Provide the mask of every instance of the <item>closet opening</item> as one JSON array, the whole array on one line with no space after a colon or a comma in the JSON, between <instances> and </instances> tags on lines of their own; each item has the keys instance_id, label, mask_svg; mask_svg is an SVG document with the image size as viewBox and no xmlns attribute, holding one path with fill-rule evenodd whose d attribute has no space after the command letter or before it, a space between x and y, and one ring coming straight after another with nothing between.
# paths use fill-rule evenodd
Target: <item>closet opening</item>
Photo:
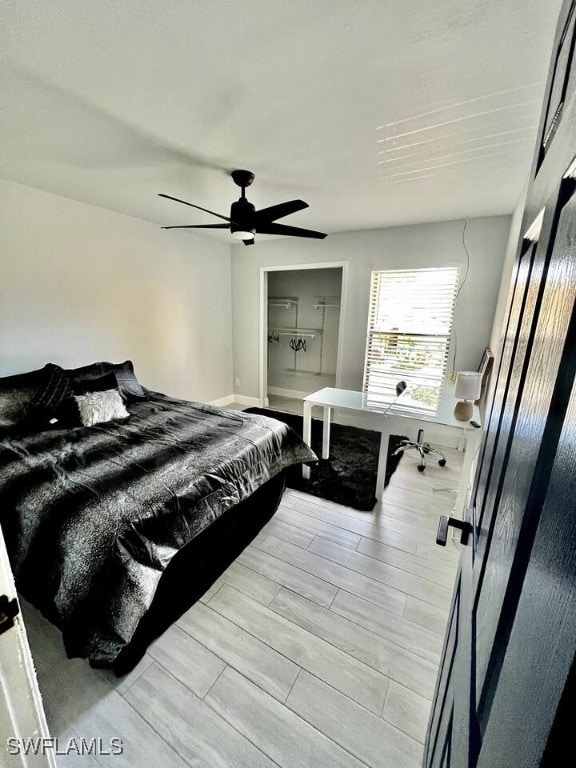
<instances>
[{"instance_id":1,"label":"closet opening","mask_svg":"<svg viewBox=\"0 0 576 768\"><path fill-rule=\"evenodd\" d=\"M302 413L302 397L326 387L338 387L340 378L339 368L345 263L262 269L261 320L262 335L261 384L260 399L263 405L276 410Z\"/></svg>"}]
</instances>

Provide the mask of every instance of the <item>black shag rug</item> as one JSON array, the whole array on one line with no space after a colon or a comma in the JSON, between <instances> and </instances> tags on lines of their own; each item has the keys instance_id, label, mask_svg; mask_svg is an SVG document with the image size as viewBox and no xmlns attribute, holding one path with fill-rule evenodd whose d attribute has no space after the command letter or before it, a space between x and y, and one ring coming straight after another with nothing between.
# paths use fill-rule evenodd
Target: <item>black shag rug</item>
<instances>
[{"instance_id":1,"label":"black shag rug","mask_svg":"<svg viewBox=\"0 0 576 768\"><path fill-rule=\"evenodd\" d=\"M380 440L380 432L332 423L330 438L330 458L326 460L321 459L311 467L311 476L309 480L302 478L301 464L289 468L287 475L287 486L303 492L363 511L372 511L377 501L375 494ZM303 431L303 417L295 414L280 412L271 409L249 408L244 412L269 416L287 424L302 437ZM397 467L402 455L392 455L404 437L391 434L389 442L385 486L389 484L390 478ZM322 446L322 420L312 418L312 449L320 458Z\"/></svg>"}]
</instances>

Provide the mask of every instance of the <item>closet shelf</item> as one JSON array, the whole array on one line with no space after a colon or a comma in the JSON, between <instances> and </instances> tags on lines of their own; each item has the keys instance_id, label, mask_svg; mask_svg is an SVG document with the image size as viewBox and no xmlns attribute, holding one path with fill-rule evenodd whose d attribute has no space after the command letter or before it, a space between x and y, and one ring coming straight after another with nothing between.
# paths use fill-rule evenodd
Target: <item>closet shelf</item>
<instances>
[{"instance_id":1,"label":"closet shelf","mask_svg":"<svg viewBox=\"0 0 576 768\"><path fill-rule=\"evenodd\" d=\"M314 338L318 335L322 334L322 329L298 328L280 328L270 327L269 332L278 334L279 335L285 335L293 337L307 337Z\"/></svg>"},{"instance_id":2,"label":"closet shelf","mask_svg":"<svg viewBox=\"0 0 576 768\"><path fill-rule=\"evenodd\" d=\"M309 376L335 376L335 373L328 372L315 370L309 370L297 368L283 368L282 370L289 373L296 375Z\"/></svg>"},{"instance_id":3,"label":"closet shelf","mask_svg":"<svg viewBox=\"0 0 576 768\"><path fill-rule=\"evenodd\" d=\"M336 296L332 297L322 296L316 296L314 302L314 309L329 308L329 307L336 308L340 308L341 304L340 302L340 298Z\"/></svg>"},{"instance_id":4,"label":"closet shelf","mask_svg":"<svg viewBox=\"0 0 576 768\"><path fill-rule=\"evenodd\" d=\"M294 306L297 307L299 302L298 297L268 297L268 303L269 307L281 307L279 308L289 309Z\"/></svg>"}]
</instances>

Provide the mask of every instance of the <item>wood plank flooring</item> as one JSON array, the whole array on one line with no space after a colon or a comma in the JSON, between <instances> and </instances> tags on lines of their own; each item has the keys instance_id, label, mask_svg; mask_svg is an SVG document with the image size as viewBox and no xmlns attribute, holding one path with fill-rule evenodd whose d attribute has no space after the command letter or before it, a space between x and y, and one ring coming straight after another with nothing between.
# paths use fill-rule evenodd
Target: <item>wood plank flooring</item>
<instances>
[{"instance_id":1,"label":"wood plank flooring","mask_svg":"<svg viewBox=\"0 0 576 768\"><path fill-rule=\"evenodd\" d=\"M60 768L172 768L418 768L420 762L458 558L458 546L451 540L445 549L433 544L438 515L449 513L455 496L444 489L457 486L461 453L447 449L448 467L429 466L423 475L416 470L416 457L406 454L375 512L361 512L291 490L286 491L279 511L241 556L197 603L153 645L137 668L123 680L65 657L59 633L28 605L22 606L50 728L66 745L71 738L123 739L122 755L59 756Z\"/></svg>"}]
</instances>

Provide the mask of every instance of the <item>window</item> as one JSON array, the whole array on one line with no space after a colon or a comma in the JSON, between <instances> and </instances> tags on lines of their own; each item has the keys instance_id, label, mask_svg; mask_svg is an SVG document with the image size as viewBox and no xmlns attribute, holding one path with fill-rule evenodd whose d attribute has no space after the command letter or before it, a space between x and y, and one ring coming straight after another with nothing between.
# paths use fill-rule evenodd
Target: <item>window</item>
<instances>
[{"instance_id":1,"label":"window","mask_svg":"<svg viewBox=\"0 0 576 768\"><path fill-rule=\"evenodd\" d=\"M371 401L387 403L394 396L396 383L400 380L407 381L408 389L402 399L403 408L435 415L446 368L458 281L458 268L409 269L408 270L374 271L372 275L364 381L364 392L370 393Z\"/></svg>"}]
</instances>

